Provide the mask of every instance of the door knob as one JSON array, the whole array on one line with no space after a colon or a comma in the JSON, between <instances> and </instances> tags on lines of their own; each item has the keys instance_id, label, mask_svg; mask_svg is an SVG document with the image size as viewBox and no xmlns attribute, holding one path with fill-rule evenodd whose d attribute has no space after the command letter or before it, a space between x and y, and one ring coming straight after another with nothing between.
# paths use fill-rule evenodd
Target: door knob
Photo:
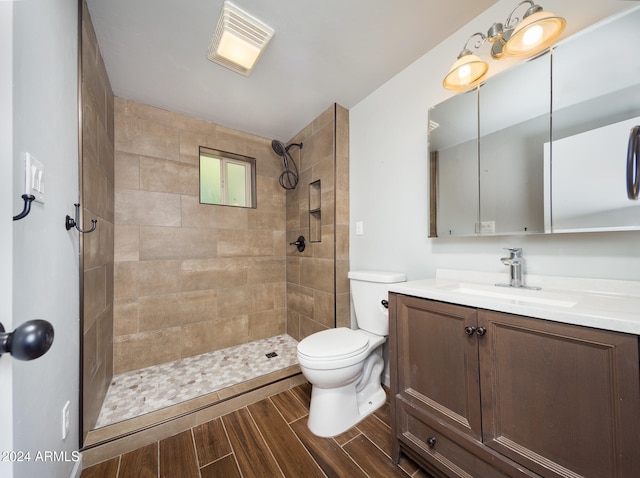
<instances>
[{"instance_id":1,"label":"door knob","mask_svg":"<svg viewBox=\"0 0 640 478\"><path fill-rule=\"evenodd\" d=\"M45 354L50 348L53 342L54 336L54 330L52 325L48 322L44 320L32 320L24 323L19 326L12 332L6 333L4 327L0 322L0 356L4 353L9 353L15 358L19 360L33 360Z\"/></svg>"},{"instance_id":2,"label":"door knob","mask_svg":"<svg viewBox=\"0 0 640 478\"><path fill-rule=\"evenodd\" d=\"M476 332L478 336L484 336L486 333L486 328L482 327L479 327Z\"/></svg>"},{"instance_id":3,"label":"door knob","mask_svg":"<svg viewBox=\"0 0 640 478\"><path fill-rule=\"evenodd\" d=\"M476 327L472 326L468 326L464 328L465 333L469 336L473 335L476 330Z\"/></svg>"}]
</instances>

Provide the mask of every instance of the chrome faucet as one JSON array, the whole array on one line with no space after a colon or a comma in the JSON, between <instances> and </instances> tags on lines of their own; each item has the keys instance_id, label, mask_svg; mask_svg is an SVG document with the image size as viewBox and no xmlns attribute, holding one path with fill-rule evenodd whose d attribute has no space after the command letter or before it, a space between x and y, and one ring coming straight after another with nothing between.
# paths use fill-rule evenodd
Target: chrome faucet
<instances>
[{"instance_id":1,"label":"chrome faucet","mask_svg":"<svg viewBox=\"0 0 640 478\"><path fill-rule=\"evenodd\" d=\"M503 264L509 266L510 274L510 282L507 284L497 284L495 286L524 288L537 290L541 289L539 287L527 286L524 285L523 277L524 261L521 248L504 248L509 251L509 257L503 257L500 259Z\"/></svg>"}]
</instances>

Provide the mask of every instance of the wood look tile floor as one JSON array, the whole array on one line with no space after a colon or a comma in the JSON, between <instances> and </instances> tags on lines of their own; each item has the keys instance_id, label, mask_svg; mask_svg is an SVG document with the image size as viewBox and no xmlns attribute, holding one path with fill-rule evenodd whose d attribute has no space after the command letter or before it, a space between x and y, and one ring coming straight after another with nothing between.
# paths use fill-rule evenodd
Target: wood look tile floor
<instances>
[{"instance_id":1,"label":"wood look tile floor","mask_svg":"<svg viewBox=\"0 0 640 478\"><path fill-rule=\"evenodd\" d=\"M310 477L431 477L409 460L403 459L398 467L391 460L390 408L388 403L347 432L333 438L319 438L310 433L306 424L309 407L311 386L303 384L186 431L83 470L80 478L136 478L289 477L293 478Z\"/></svg>"}]
</instances>

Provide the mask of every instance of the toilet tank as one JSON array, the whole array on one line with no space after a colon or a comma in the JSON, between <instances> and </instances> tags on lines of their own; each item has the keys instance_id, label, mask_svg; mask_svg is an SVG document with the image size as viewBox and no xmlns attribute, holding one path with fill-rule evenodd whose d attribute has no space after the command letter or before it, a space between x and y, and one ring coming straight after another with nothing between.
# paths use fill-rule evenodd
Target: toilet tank
<instances>
[{"instance_id":1,"label":"toilet tank","mask_svg":"<svg viewBox=\"0 0 640 478\"><path fill-rule=\"evenodd\" d=\"M387 336L389 332L388 309L382 305L382 301L388 300L388 289L390 284L402 282L406 281L406 274L396 272L374 271L351 271L347 273L351 283L351 294L357 322L359 328L374 334L383 336Z\"/></svg>"}]
</instances>

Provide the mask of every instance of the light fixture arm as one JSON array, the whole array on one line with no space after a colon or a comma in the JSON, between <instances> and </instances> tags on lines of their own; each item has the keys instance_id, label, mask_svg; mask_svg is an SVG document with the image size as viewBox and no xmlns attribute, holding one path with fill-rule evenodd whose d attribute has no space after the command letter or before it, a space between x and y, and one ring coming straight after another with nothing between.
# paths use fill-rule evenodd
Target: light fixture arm
<instances>
[{"instance_id":1,"label":"light fixture arm","mask_svg":"<svg viewBox=\"0 0 640 478\"><path fill-rule=\"evenodd\" d=\"M542 10L541 6L537 5L531 0L523 0L512 10L507 19L503 27L507 30L513 29L519 22L520 24L521 19L517 17L513 17L514 14L519 7L525 4L529 4L530 6L523 15L523 19L532 14Z\"/></svg>"},{"instance_id":2,"label":"light fixture arm","mask_svg":"<svg viewBox=\"0 0 640 478\"><path fill-rule=\"evenodd\" d=\"M469 49L469 44L473 38L477 36L480 37L472 47L477 50L488 40L487 36L480 32L476 32L469 37L466 42L458 57L459 58L466 55L471 53Z\"/></svg>"}]
</instances>

